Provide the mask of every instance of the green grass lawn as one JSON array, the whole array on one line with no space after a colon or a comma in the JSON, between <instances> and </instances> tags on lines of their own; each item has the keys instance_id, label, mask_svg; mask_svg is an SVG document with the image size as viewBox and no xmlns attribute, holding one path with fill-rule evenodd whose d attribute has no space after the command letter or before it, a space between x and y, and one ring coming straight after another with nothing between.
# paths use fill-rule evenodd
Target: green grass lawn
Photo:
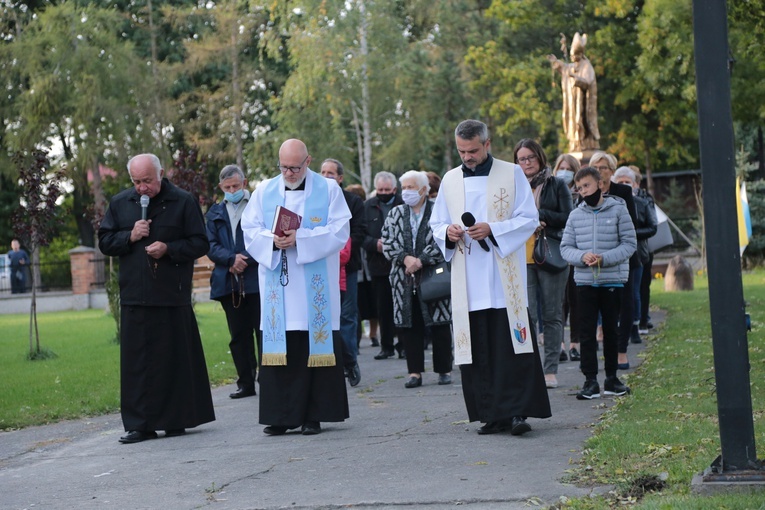
<instances>
[{"instance_id":1,"label":"green grass lawn","mask_svg":"<svg viewBox=\"0 0 765 510\"><path fill-rule=\"evenodd\" d=\"M0 429L9 429L41 424L64 419L119 411L119 345L112 341L115 335L115 322L102 310L86 310L38 314L41 346L52 350L58 358L27 362L29 315L0 315L0 410ZM235 380L236 374L228 349L229 338L223 309L216 303L203 303L195 306L211 382L216 385Z\"/></svg>"},{"instance_id":2,"label":"green grass lawn","mask_svg":"<svg viewBox=\"0 0 765 510\"><path fill-rule=\"evenodd\" d=\"M652 305L667 311L667 321L657 335L650 337L644 364L626 379L634 394L623 399L606 413L588 442L581 462L571 473L571 480L579 484L614 484L617 488L605 497L571 501L560 506L568 508L604 508L628 505L654 509L746 508L765 509L765 495L703 497L690 494L690 483L694 474L702 472L720 453L720 447L708 299L708 283L705 276L697 276L693 292L664 293L662 280L653 281ZM765 270L744 274L744 292L754 327L748 336L751 369L750 373L756 444L760 461L765 457ZM644 492L661 484L665 479L665 485L659 492Z\"/></svg>"}]
</instances>

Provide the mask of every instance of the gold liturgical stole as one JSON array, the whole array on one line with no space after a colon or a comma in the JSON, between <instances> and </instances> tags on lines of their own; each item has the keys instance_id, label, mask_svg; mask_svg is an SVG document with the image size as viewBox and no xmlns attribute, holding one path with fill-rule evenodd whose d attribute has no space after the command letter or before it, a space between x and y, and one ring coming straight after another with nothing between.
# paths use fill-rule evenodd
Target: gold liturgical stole
<instances>
[{"instance_id":1,"label":"gold liturgical stole","mask_svg":"<svg viewBox=\"0 0 765 510\"><path fill-rule=\"evenodd\" d=\"M516 354L529 353L534 352L528 323L527 298L522 271L526 270L518 262L517 252L512 253L503 258L487 238L487 242L492 249L499 271L504 294L511 336L510 340ZM455 349L455 361L457 365L472 364L472 358L468 300L467 291L466 250L456 249L451 260L452 317ZM487 221L491 223L508 220L512 217L515 200L515 166L495 158L487 180ZM441 190L445 195L449 214L453 223L461 223L460 219L465 210L465 198L463 170L459 167L447 172L443 179Z\"/></svg>"}]
</instances>

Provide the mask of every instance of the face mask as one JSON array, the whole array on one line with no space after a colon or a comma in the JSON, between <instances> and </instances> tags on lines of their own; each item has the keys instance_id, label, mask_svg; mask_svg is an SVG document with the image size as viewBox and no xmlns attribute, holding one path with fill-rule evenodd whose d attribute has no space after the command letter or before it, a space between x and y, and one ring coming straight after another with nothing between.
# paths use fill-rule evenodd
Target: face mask
<instances>
[{"instance_id":1,"label":"face mask","mask_svg":"<svg viewBox=\"0 0 765 510\"><path fill-rule=\"evenodd\" d=\"M386 203L390 201L394 196L394 194L393 193L385 194L379 194L379 193L376 195L381 202Z\"/></svg>"},{"instance_id":2,"label":"face mask","mask_svg":"<svg viewBox=\"0 0 765 510\"><path fill-rule=\"evenodd\" d=\"M593 207L597 206L598 202L600 201L601 195L601 191L598 187L595 192L588 196L583 197L583 199L587 204L588 206Z\"/></svg>"},{"instance_id":3,"label":"face mask","mask_svg":"<svg viewBox=\"0 0 765 510\"><path fill-rule=\"evenodd\" d=\"M556 177L562 180L565 184L569 185L573 180L574 172L570 170L559 170L556 175Z\"/></svg>"},{"instance_id":4,"label":"face mask","mask_svg":"<svg viewBox=\"0 0 765 510\"><path fill-rule=\"evenodd\" d=\"M416 206L420 201L422 197L417 190L402 190L402 198L404 202L408 205L412 207Z\"/></svg>"},{"instance_id":5,"label":"face mask","mask_svg":"<svg viewBox=\"0 0 765 510\"><path fill-rule=\"evenodd\" d=\"M244 191L245 190L241 189L233 193L225 192L224 195L225 200L227 201L235 204L239 203L242 199L244 195Z\"/></svg>"}]
</instances>

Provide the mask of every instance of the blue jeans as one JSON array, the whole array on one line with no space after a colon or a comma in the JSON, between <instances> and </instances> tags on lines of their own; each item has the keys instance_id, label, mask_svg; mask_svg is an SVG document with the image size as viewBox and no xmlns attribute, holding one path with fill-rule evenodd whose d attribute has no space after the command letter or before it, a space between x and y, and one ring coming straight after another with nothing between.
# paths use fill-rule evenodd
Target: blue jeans
<instances>
[{"instance_id":1,"label":"blue jeans","mask_svg":"<svg viewBox=\"0 0 765 510\"><path fill-rule=\"evenodd\" d=\"M346 276L346 290L343 294L341 302L340 329L340 333L343 341L344 367L351 367L356 363L358 354L357 335L359 316L357 299L358 291L357 279L358 275L357 271L350 271Z\"/></svg>"}]
</instances>

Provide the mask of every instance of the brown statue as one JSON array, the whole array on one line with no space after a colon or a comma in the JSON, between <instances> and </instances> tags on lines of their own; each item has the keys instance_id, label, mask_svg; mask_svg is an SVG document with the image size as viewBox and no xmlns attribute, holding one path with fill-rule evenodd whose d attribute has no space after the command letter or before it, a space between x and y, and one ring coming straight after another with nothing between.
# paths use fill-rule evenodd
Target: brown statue
<instances>
[{"instance_id":1,"label":"brown statue","mask_svg":"<svg viewBox=\"0 0 765 510\"><path fill-rule=\"evenodd\" d=\"M561 73L562 77L561 83L563 94L563 108L562 117L564 130L569 142L569 152L582 152L599 148L599 135L597 116L597 84L594 69L590 62L584 55L584 50L587 40L587 36L576 33L573 39L570 53L571 63L563 62L553 55L546 56L552 65L553 69Z\"/></svg>"}]
</instances>

